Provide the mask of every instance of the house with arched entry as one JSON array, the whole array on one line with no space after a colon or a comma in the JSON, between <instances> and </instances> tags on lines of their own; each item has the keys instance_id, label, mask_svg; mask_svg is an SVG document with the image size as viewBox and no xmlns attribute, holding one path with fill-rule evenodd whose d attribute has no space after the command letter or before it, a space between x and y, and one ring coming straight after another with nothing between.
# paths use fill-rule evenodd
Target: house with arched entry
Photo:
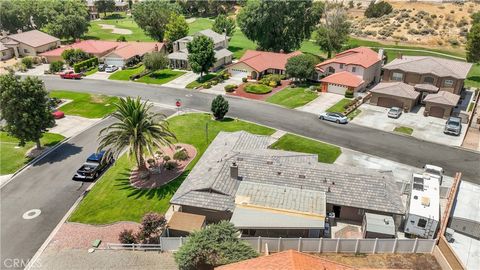
<instances>
[{"instance_id":1,"label":"house with arched entry","mask_svg":"<svg viewBox=\"0 0 480 270\"><path fill-rule=\"evenodd\" d=\"M281 53L261 51L247 50L238 62L235 63L228 66L228 71L233 77L246 78L253 80L258 80L263 76L267 74L278 74L283 75L285 74L286 66L288 59L294 56L302 54L301 52L297 51L289 53Z\"/></svg>"}]
</instances>

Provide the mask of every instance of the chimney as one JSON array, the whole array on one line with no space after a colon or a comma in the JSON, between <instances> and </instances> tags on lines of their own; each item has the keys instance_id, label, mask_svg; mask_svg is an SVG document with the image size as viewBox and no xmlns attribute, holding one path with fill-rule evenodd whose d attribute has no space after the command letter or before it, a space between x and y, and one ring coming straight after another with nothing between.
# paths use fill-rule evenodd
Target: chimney
<instances>
[{"instance_id":1,"label":"chimney","mask_svg":"<svg viewBox=\"0 0 480 270\"><path fill-rule=\"evenodd\" d=\"M238 170L238 164L237 166L236 162L232 162L231 166L230 167L230 177L233 179L237 180L239 175Z\"/></svg>"}]
</instances>

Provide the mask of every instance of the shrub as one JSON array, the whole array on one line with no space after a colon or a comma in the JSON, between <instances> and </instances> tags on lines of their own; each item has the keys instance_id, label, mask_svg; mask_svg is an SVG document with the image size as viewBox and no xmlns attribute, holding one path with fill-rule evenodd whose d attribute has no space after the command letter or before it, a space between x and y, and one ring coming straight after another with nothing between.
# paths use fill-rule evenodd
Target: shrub
<instances>
[{"instance_id":1,"label":"shrub","mask_svg":"<svg viewBox=\"0 0 480 270\"><path fill-rule=\"evenodd\" d=\"M274 81L270 81L269 86L272 87L276 87L277 85L278 84Z\"/></svg>"},{"instance_id":2,"label":"shrub","mask_svg":"<svg viewBox=\"0 0 480 270\"><path fill-rule=\"evenodd\" d=\"M177 167L177 163L174 161L168 161L165 165L165 169L170 170L172 170L176 168Z\"/></svg>"},{"instance_id":3,"label":"shrub","mask_svg":"<svg viewBox=\"0 0 480 270\"><path fill-rule=\"evenodd\" d=\"M119 239L118 239L120 243L125 244L133 244L137 243L137 241L135 236L133 232L133 230L129 230L125 229L119 235Z\"/></svg>"},{"instance_id":4,"label":"shrub","mask_svg":"<svg viewBox=\"0 0 480 270\"><path fill-rule=\"evenodd\" d=\"M173 155L173 159L181 161L184 161L188 159L189 157L187 152L184 148L183 150L178 151Z\"/></svg>"},{"instance_id":5,"label":"shrub","mask_svg":"<svg viewBox=\"0 0 480 270\"><path fill-rule=\"evenodd\" d=\"M169 64L169 60L165 54L160 52L152 52L145 54L143 58L143 62L145 66L146 69L152 71L166 68Z\"/></svg>"},{"instance_id":6,"label":"shrub","mask_svg":"<svg viewBox=\"0 0 480 270\"><path fill-rule=\"evenodd\" d=\"M393 11L393 7L389 3L382 1L376 4L372 1L364 13L367 18L376 18L381 17L390 13Z\"/></svg>"},{"instance_id":7,"label":"shrub","mask_svg":"<svg viewBox=\"0 0 480 270\"><path fill-rule=\"evenodd\" d=\"M220 120L224 118L229 109L229 105L227 100L225 100L223 96L219 95L213 99L211 106L211 110L214 116L217 120Z\"/></svg>"},{"instance_id":8,"label":"shrub","mask_svg":"<svg viewBox=\"0 0 480 270\"><path fill-rule=\"evenodd\" d=\"M119 42L126 42L127 41L125 36L121 35L123 36L119 36L116 41Z\"/></svg>"},{"instance_id":9,"label":"shrub","mask_svg":"<svg viewBox=\"0 0 480 270\"><path fill-rule=\"evenodd\" d=\"M141 222L140 229L137 235L137 239L143 243L147 244L151 244L158 243L158 239L166 224L166 220L163 215L157 213L151 212L144 215Z\"/></svg>"},{"instance_id":10,"label":"shrub","mask_svg":"<svg viewBox=\"0 0 480 270\"><path fill-rule=\"evenodd\" d=\"M33 67L33 61L31 57L26 57L22 58L21 62L24 66L25 65L26 68L29 69Z\"/></svg>"},{"instance_id":11,"label":"shrub","mask_svg":"<svg viewBox=\"0 0 480 270\"><path fill-rule=\"evenodd\" d=\"M166 154L163 158L164 162L167 162L171 160L171 157L167 155Z\"/></svg>"},{"instance_id":12,"label":"shrub","mask_svg":"<svg viewBox=\"0 0 480 270\"><path fill-rule=\"evenodd\" d=\"M229 74L226 72L222 74L223 79L226 80L230 78L230 74Z\"/></svg>"},{"instance_id":13,"label":"shrub","mask_svg":"<svg viewBox=\"0 0 480 270\"><path fill-rule=\"evenodd\" d=\"M64 63L61 61L55 61L50 63L49 68L50 72L53 73L60 72L63 68Z\"/></svg>"},{"instance_id":14,"label":"shrub","mask_svg":"<svg viewBox=\"0 0 480 270\"><path fill-rule=\"evenodd\" d=\"M231 92L236 91L234 90L238 87L235 85L229 84L230 85L226 85L224 88L226 92Z\"/></svg>"},{"instance_id":15,"label":"shrub","mask_svg":"<svg viewBox=\"0 0 480 270\"><path fill-rule=\"evenodd\" d=\"M98 65L98 58L94 57L77 63L73 65L74 71L77 73L87 70L88 68L95 67Z\"/></svg>"},{"instance_id":16,"label":"shrub","mask_svg":"<svg viewBox=\"0 0 480 270\"><path fill-rule=\"evenodd\" d=\"M246 77L243 77L242 80L242 82L246 83L248 80Z\"/></svg>"},{"instance_id":17,"label":"shrub","mask_svg":"<svg viewBox=\"0 0 480 270\"><path fill-rule=\"evenodd\" d=\"M207 82L202 85L203 87L203 88L207 89L211 88L211 83L209 82Z\"/></svg>"},{"instance_id":18,"label":"shrub","mask_svg":"<svg viewBox=\"0 0 480 270\"><path fill-rule=\"evenodd\" d=\"M209 83L211 83L211 85L217 85L218 83L218 81L217 80L213 80Z\"/></svg>"},{"instance_id":19,"label":"shrub","mask_svg":"<svg viewBox=\"0 0 480 270\"><path fill-rule=\"evenodd\" d=\"M151 73L151 71L149 70L146 70L142 71L142 72L130 75L129 79L131 80L135 80L147 75Z\"/></svg>"},{"instance_id":20,"label":"shrub","mask_svg":"<svg viewBox=\"0 0 480 270\"><path fill-rule=\"evenodd\" d=\"M354 92L352 90L348 89L345 93L345 97L348 98L353 98Z\"/></svg>"},{"instance_id":21,"label":"shrub","mask_svg":"<svg viewBox=\"0 0 480 270\"><path fill-rule=\"evenodd\" d=\"M65 49L67 50L63 51L61 55L67 64L71 66L78 62L86 60L93 57L89 54L88 54L80 49Z\"/></svg>"}]
</instances>

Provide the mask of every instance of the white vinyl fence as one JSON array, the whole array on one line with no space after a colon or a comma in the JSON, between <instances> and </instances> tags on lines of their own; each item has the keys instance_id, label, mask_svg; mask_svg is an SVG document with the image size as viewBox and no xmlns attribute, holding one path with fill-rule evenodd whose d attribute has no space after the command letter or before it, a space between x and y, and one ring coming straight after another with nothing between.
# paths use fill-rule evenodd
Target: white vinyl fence
<instances>
[{"instance_id":1,"label":"white vinyl fence","mask_svg":"<svg viewBox=\"0 0 480 270\"><path fill-rule=\"evenodd\" d=\"M365 253L369 254L378 253L432 253L436 243L436 239L346 239L312 238L278 238L256 237L241 238L254 248L258 252L263 253L268 249L269 252L277 252L291 249L303 252L334 253ZM179 249L182 244L186 242L187 238L177 237L162 237L160 240L161 250L166 251L175 251Z\"/></svg>"}]
</instances>

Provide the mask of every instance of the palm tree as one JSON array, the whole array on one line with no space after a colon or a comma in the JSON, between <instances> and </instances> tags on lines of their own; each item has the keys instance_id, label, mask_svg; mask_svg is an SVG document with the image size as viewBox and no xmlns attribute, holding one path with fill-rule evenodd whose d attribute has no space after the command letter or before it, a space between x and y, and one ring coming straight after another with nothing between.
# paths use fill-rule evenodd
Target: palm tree
<instances>
[{"instance_id":1,"label":"palm tree","mask_svg":"<svg viewBox=\"0 0 480 270\"><path fill-rule=\"evenodd\" d=\"M171 146L176 137L169 129L168 123L165 119L165 115L158 113L154 113L150 111L153 105L152 103L142 102L139 96L135 99L128 97L126 99L120 98L119 102L114 104L117 110L111 115L119 121L114 123L100 131L100 143L98 150L106 149L105 157L118 156L126 148L129 156L135 156L137 166L139 171L146 171L146 169L144 153L148 152L149 154L153 155L156 148L167 145Z\"/></svg>"}]
</instances>

